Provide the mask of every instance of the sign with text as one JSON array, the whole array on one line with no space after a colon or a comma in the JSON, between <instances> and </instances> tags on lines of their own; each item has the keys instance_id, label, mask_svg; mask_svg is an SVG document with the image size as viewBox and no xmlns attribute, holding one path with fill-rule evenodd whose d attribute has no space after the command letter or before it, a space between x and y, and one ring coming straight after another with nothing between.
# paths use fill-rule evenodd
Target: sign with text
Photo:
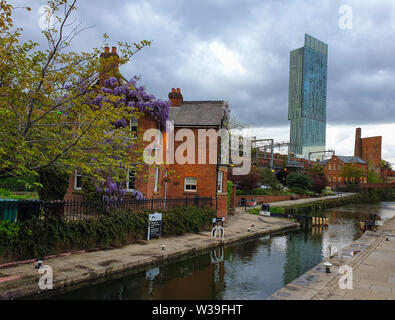
<instances>
[{"instance_id":1,"label":"sign with text","mask_svg":"<svg viewBox=\"0 0 395 320\"><path fill-rule=\"evenodd\" d=\"M157 212L156 212L152 214L149 214L149 222L148 231L147 240L149 240L153 238L158 238L161 236L162 222L162 214Z\"/></svg>"}]
</instances>

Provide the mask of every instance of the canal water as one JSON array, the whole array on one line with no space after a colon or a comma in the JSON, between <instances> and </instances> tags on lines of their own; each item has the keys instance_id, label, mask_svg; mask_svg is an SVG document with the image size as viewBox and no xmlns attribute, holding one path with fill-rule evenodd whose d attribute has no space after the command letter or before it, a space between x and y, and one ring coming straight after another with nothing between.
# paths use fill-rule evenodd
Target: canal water
<instances>
[{"instance_id":1,"label":"canal water","mask_svg":"<svg viewBox=\"0 0 395 320\"><path fill-rule=\"evenodd\" d=\"M329 252L334 253L339 246L344 247L361 236L360 221L369 219L370 214L377 214L383 222L395 215L395 202L383 202L374 204L360 204L324 210L317 215L329 218L329 225L325 227L316 227L272 236L268 236L205 252L197 256L155 267L127 276L55 295L49 299L166 299L174 300L185 299L210 299L214 300L229 299L241 300L246 299L265 299L273 293L298 277L329 256Z\"/></svg>"}]
</instances>

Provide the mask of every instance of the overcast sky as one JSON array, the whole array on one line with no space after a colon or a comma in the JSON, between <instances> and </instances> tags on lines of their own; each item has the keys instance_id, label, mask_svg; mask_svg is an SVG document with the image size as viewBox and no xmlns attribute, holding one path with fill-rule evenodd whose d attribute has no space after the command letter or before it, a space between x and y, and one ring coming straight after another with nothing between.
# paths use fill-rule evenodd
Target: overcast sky
<instances>
[{"instance_id":1,"label":"overcast sky","mask_svg":"<svg viewBox=\"0 0 395 320\"><path fill-rule=\"evenodd\" d=\"M391 0L219 0L153 0L149 1L119 0L79 0L75 17L91 28L80 34L73 42L73 50L87 50L101 45L103 33L107 33L111 38L111 45L116 45L117 41L133 43L142 40L152 40L152 45L137 54L129 64L120 69L126 78L141 74L143 83L149 92L162 99L168 99L169 89L180 87L185 100L227 100L233 116L249 127L254 134L261 138L274 138L278 141L289 140L289 122L287 118L289 70L289 51L304 46L304 34L307 33L328 44L327 140L327 148L335 149L338 155L353 155L355 127L362 127L362 137L383 135L383 158L395 164L395 114L394 109L395 87L395 1ZM39 25L40 16L39 7L45 5L47 1L35 0L13 0L15 6L29 5L33 11L17 10L14 19L16 25L24 27L24 40L32 39L44 44ZM352 9L352 28L344 12L338 12L345 5Z\"/></svg>"}]
</instances>

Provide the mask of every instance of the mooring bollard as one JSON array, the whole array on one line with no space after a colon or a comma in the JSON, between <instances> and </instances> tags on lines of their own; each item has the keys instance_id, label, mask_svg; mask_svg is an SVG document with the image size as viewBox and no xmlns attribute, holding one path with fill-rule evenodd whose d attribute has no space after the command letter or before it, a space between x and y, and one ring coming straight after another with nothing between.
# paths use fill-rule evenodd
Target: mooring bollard
<instances>
[{"instance_id":1,"label":"mooring bollard","mask_svg":"<svg viewBox=\"0 0 395 320\"><path fill-rule=\"evenodd\" d=\"M38 260L36 266L35 267L36 269L40 269L41 265L42 267L43 262L40 260Z\"/></svg>"},{"instance_id":2,"label":"mooring bollard","mask_svg":"<svg viewBox=\"0 0 395 320\"><path fill-rule=\"evenodd\" d=\"M330 268L332 265L330 262L326 262L324 263L325 267L325 272L327 273L331 273Z\"/></svg>"}]
</instances>

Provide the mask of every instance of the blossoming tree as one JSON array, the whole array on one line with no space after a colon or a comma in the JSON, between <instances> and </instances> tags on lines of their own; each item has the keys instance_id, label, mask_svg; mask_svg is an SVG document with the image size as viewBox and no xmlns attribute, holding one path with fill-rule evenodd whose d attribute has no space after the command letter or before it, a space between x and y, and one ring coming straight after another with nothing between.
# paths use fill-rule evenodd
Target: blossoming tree
<instances>
[{"instance_id":1,"label":"blossoming tree","mask_svg":"<svg viewBox=\"0 0 395 320\"><path fill-rule=\"evenodd\" d=\"M117 66L128 63L134 54L150 44L147 40L132 44L118 42L118 54L105 59L99 58L102 48L95 48L88 52L74 52L70 50L70 43L82 29L68 22L75 8L76 1L60 0L52 0L48 2L47 29L42 32L49 45L44 49L37 43L30 41L22 43L20 38L23 30L13 26L12 15L15 9L5 0L0 0L0 150L0 178L12 176L37 175L40 170L49 166L56 166L69 172L76 169L100 182L99 186L106 188L104 184L118 183L127 168L141 160L142 150L131 147L138 141L139 137L128 128L129 121L140 117L142 113L148 113L163 124L168 118L169 104L146 93L144 88L137 85L137 78L125 81L119 73ZM104 34L103 47L109 38ZM103 77L108 79L103 84ZM111 182L107 179L111 174Z\"/></svg>"}]
</instances>

